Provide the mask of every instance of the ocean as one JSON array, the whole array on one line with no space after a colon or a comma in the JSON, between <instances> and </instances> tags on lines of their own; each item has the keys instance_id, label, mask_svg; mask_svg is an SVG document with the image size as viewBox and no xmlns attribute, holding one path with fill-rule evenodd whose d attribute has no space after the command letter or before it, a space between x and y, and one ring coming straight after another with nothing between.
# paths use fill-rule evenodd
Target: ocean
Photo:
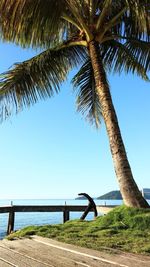
<instances>
[{"instance_id":1,"label":"ocean","mask_svg":"<svg viewBox=\"0 0 150 267\"><path fill-rule=\"evenodd\" d=\"M54 224L58 224L63 222L63 213L59 212L36 212L22 213L18 212L20 213L15 213L15 225L14 230L17 230L25 227L31 225L37 225ZM65 203L68 205L87 205L89 201L85 200L65 199L24 199L26 200L20 199L15 200L13 199L9 199L7 200L0 200L0 206L11 205L11 202L13 202L13 205L65 205ZM8 219L8 214L0 214L0 239L3 239L6 235ZM122 204L122 201L118 200L95 200L96 205L118 205ZM70 219L77 219L81 217L82 212L71 212L70 215ZM89 213L86 219L91 221L93 217L93 213Z\"/></svg>"}]
</instances>

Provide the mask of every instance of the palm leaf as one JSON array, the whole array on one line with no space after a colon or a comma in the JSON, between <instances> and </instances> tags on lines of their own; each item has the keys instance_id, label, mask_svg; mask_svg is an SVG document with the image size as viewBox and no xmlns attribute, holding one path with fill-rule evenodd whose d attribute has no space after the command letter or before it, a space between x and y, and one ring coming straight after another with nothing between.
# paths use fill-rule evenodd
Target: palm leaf
<instances>
[{"instance_id":1,"label":"palm leaf","mask_svg":"<svg viewBox=\"0 0 150 267\"><path fill-rule=\"evenodd\" d=\"M110 35L110 30L112 34L122 35L127 37L142 38L150 38L150 7L149 0L141 0L143 1L137 0L131 0L109 1L104 0L106 1L98 1L98 7L97 12L98 16L97 25L97 30L99 30L99 35L102 36L107 29L107 35Z\"/></svg>"},{"instance_id":2,"label":"palm leaf","mask_svg":"<svg viewBox=\"0 0 150 267\"><path fill-rule=\"evenodd\" d=\"M125 17L124 18L124 25L125 35L128 37L145 38L145 37L149 39L146 40L149 40L150 35L150 5L149 0L126 0L127 3L129 7L129 13L127 12Z\"/></svg>"},{"instance_id":3,"label":"palm leaf","mask_svg":"<svg viewBox=\"0 0 150 267\"><path fill-rule=\"evenodd\" d=\"M62 35L65 30L64 22L60 19L63 11L65 8L65 2L62 0L61 1L55 0L38 0L30 1L32 0L0 0L0 19L1 35L4 40L11 41L26 47L31 45L34 47L40 46L45 47L49 47L51 42L59 38L61 33Z\"/></svg>"},{"instance_id":4,"label":"palm leaf","mask_svg":"<svg viewBox=\"0 0 150 267\"><path fill-rule=\"evenodd\" d=\"M83 65L79 71L75 76L72 81L73 85L74 85L74 89L77 93L77 102L76 100L77 106L77 111L79 111L84 115L86 119L96 126L98 128L100 124L101 114L101 109L99 101L97 95L95 85L94 75L93 70L90 59L88 59Z\"/></svg>"},{"instance_id":5,"label":"palm leaf","mask_svg":"<svg viewBox=\"0 0 150 267\"><path fill-rule=\"evenodd\" d=\"M84 32L88 41L89 41L91 37L92 39L92 35L89 29L88 25L90 21L90 19L89 6L87 9L87 1L83 0L82 1L80 0L79 1L75 0L65 0L67 4L67 6L70 12L76 20L79 25L79 26Z\"/></svg>"},{"instance_id":6,"label":"palm leaf","mask_svg":"<svg viewBox=\"0 0 150 267\"><path fill-rule=\"evenodd\" d=\"M148 81L149 79L146 72L145 65L140 59L138 55L134 53L134 51L125 44L123 44L118 41L112 40L113 41L106 42L104 46L101 46L101 51L103 60L105 67L112 72L112 71L122 73L120 72L125 71L126 73L130 72L135 73L135 72L144 79Z\"/></svg>"},{"instance_id":7,"label":"palm leaf","mask_svg":"<svg viewBox=\"0 0 150 267\"><path fill-rule=\"evenodd\" d=\"M7 115L8 111L12 112L15 107L17 112L24 107L29 106L35 103L40 99L45 99L49 97L53 96L54 92L59 92L61 83L65 80L67 76L69 71L83 61L85 57L85 52L82 47L76 46L78 47L70 47L52 50L50 49L43 52L37 56L20 64L16 64L14 68L5 73L1 74L0 89L0 98L2 110L1 111L1 118L4 119Z\"/></svg>"},{"instance_id":8,"label":"palm leaf","mask_svg":"<svg viewBox=\"0 0 150 267\"><path fill-rule=\"evenodd\" d=\"M99 6L100 10L99 12L99 16L97 22L96 28L98 29L103 27L106 21L112 7L112 0L104 0L103 2L102 0Z\"/></svg>"},{"instance_id":9,"label":"palm leaf","mask_svg":"<svg viewBox=\"0 0 150 267\"><path fill-rule=\"evenodd\" d=\"M130 52L131 53L137 58L140 63L144 68L146 72L150 71L150 42L143 41L139 40L129 39L125 44L125 45L128 49Z\"/></svg>"}]
</instances>

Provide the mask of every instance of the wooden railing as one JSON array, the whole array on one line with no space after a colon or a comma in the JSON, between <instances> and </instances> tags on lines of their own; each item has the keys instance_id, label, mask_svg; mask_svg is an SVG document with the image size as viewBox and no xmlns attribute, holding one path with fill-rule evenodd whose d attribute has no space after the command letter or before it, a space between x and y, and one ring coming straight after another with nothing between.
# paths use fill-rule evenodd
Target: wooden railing
<instances>
[{"instance_id":1,"label":"wooden railing","mask_svg":"<svg viewBox=\"0 0 150 267\"><path fill-rule=\"evenodd\" d=\"M15 218L15 213L18 212L62 212L63 214L63 223L64 223L70 219L70 212L84 212L87 210L88 206L88 205L44 205L13 205L13 202L12 205L8 206L1 206L0 209L0 214L3 213L9 213L8 219L7 234L9 234L14 230ZM100 205L96 207L98 212L104 214L105 214L117 206L115 205ZM93 212L93 216L95 219L95 212L94 208L91 208L90 212ZM82 215L81 218L82 220Z\"/></svg>"},{"instance_id":2,"label":"wooden railing","mask_svg":"<svg viewBox=\"0 0 150 267\"><path fill-rule=\"evenodd\" d=\"M9 213L8 220L7 234L9 234L14 230L15 218L15 213L18 212L58 212L62 212L63 214L63 221L64 223L69 220L70 216L70 212L83 212L86 210L87 206L71 205L49 205L12 205L10 206L4 206L0 207L0 213ZM94 212L94 210L92 210L90 211Z\"/></svg>"}]
</instances>

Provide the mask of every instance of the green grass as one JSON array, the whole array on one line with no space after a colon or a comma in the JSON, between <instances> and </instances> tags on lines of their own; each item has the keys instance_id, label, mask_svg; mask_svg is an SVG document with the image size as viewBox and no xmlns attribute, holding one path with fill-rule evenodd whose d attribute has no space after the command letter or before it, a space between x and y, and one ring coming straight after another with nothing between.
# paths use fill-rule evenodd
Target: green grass
<instances>
[{"instance_id":1,"label":"green grass","mask_svg":"<svg viewBox=\"0 0 150 267\"><path fill-rule=\"evenodd\" d=\"M64 224L54 225L37 226L33 226L27 227L8 236L7 238L11 240L15 238L19 238L33 235L37 235L50 238L56 239L56 240L98 250L101 250L105 248L109 248L118 249L123 251L127 251L135 253L150 254L150 209L142 209L128 208L124 206L120 206L122 207L116 208L107 214L106 216L100 217L93 221L83 221L77 220L69 221Z\"/></svg>"}]
</instances>

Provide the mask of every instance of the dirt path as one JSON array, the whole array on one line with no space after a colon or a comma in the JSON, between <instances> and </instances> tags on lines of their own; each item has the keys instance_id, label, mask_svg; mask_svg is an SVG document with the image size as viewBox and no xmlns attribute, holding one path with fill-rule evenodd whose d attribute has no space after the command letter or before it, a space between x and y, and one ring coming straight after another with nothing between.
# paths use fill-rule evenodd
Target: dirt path
<instances>
[{"instance_id":1,"label":"dirt path","mask_svg":"<svg viewBox=\"0 0 150 267\"><path fill-rule=\"evenodd\" d=\"M105 266L112 267L150 267L150 257L146 256L137 255L117 252L117 253L98 252L94 250L88 249L66 244L49 239L35 236L29 239L24 239L12 241L8 241L6 240L0 241L0 267L6 267L10 266L19 267L47 267L45 266L54 267L107 267Z\"/></svg>"}]
</instances>

